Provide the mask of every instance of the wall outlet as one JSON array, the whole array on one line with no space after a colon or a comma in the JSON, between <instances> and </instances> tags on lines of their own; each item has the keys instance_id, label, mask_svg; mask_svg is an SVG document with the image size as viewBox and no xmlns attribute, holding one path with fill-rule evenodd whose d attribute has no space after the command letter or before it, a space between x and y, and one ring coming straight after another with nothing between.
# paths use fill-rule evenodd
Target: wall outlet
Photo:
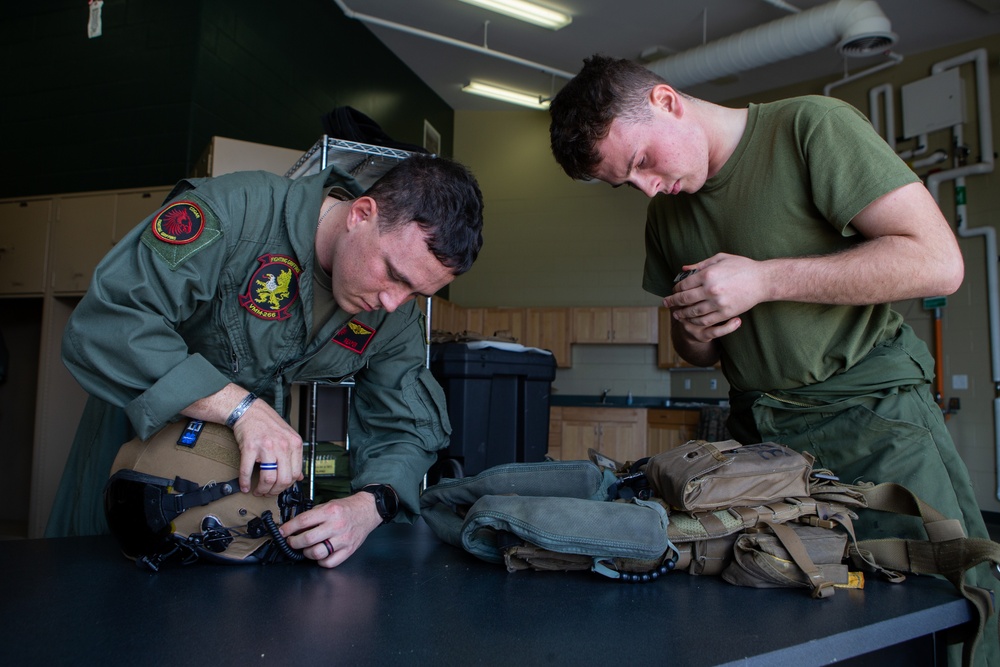
<instances>
[{"instance_id":1,"label":"wall outlet","mask_svg":"<svg viewBox=\"0 0 1000 667\"><path fill-rule=\"evenodd\" d=\"M690 390L691 388L691 382L690 378L685 378L683 382L683 386L685 390Z\"/></svg>"},{"instance_id":2,"label":"wall outlet","mask_svg":"<svg viewBox=\"0 0 1000 667\"><path fill-rule=\"evenodd\" d=\"M709 386L710 390L715 391L718 389L718 383L717 379L713 378L711 380L710 378Z\"/></svg>"}]
</instances>

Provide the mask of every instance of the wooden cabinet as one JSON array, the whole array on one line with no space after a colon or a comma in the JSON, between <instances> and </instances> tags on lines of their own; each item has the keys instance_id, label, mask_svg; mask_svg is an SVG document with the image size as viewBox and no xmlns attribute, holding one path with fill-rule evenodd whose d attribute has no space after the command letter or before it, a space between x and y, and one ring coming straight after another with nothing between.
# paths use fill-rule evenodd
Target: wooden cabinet
<instances>
[{"instance_id":1,"label":"wooden cabinet","mask_svg":"<svg viewBox=\"0 0 1000 667\"><path fill-rule=\"evenodd\" d=\"M154 189L116 194L115 221L112 242L117 243L131 230L159 209L170 192L169 188Z\"/></svg>"},{"instance_id":2,"label":"wooden cabinet","mask_svg":"<svg viewBox=\"0 0 1000 667\"><path fill-rule=\"evenodd\" d=\"M484 308L482 313L481 328L477 330L484 335L502 337L509 336L514 338L519 343L523 343L524 337L524 326L525 310L521 308Z\"/></svg>"},{"instance_id":3,"label":"wooden cabinet","mask_svg":"<svg viewBox=\"0 0 1000 667\"><path fill-rule=\"evenodd\" d=\"M699 410L655 409L647 409L647 456L651 456L677 447L697 437L700 415Z\"/></svg>"},{"instance_id":4,"label":"wooden cabinet","mask_svg":"<svg viewBox=\"0 0 1000 667\"><path fill-rule=\"evenodd\" d=\"M464 309L445 299L433 296L431 306L431 329L439 331L453 333L459 333L466 330L466 318ZM423 299L424 303L420 304L426 315L426 300Z\"/></svg>"},{"instance_id":5,"label":"wooden cabinet","mask_svg":"<svg viewBox=\"0 0 1000 667\"><path fill-rule=\"evenodd\" d=\"M113 245L115 214L115 194L71 196L58 199L56 216L52 228L52 263L51 267L52 287L56 294L82 294L88 287L93 271L96 266Z\"/></svg>"},{"instance_id":6,"label":"wooden cabinet","mask_svg":"<svg viewBox=\"0 0 1000 667\"><path fill-rule=\"evenodd\" d=\"M550 350L556 358L557 367L566 368L571 367L571 350L570 346L571 334L569 314L568 310L564 308L526 308L525 312L523 345Z\"/></svg>"},{"instance_id":7,"label":"wooden cabinet","mask_svg":"<svg viewBox=\"0 0 1000 667\"><path fill-rule=\"evenodd\" d=\"M551 406L549 416L548 447L547 456L556 460L562 460L562 412L563 408L559 406Z\"/></svg>"},{"instance_id":8,"label":"wooden cabinet","mask_svg":"<svg viewBox=\"0 0 1000 667\"><path fill-rule=\"evenodd\" d=\"M657 343L657 330L656 307L576 307L571 309L572 321L573 342L578 343L653 344Z\"/></svg>"},{"instance_id":9,"label":"wooden cabinet","mask_svg":"<svg viewBox=\"0 0 1000 667\"><path fill-rule=\"evenodd\" d=\"M80 295L88 288L94 269L107 253L122 237L156 209L169 192L167 188L143 191L62 196L57 201L57 209L52 228L51 266L52 288L56 295Z\"/></svg>"},{"instance_id":10,"label":"wooden cabinet","mask_svg":"<svg viewBox=\"0 0 1000 667\"><path fill-rule=\"evenodd\" d=\"M50 216L53 203L51 199L0 202L0 293L5 295L42 294L45 288L45 275Z\"/></svg>"},{"instance_id":11,"label":"wooden cabinet","mask_svg":"<svg viewBox=\"0 0 1000 667\"><path fill-rule=\"evenodd\" d=\"M550 409L549 456L561 460L575 460L588 459L588 449L594 449L619 462L633 461L678 447L697 437L701 411L657 408L582 407L558 406Z\"/></svg>"},{"instance_id":12,"label":"wooden cabinet","mask_svg":"<svg viewBox=\"0 0 1000 667\"><path fill-rule=\"evenodd\" d=\"M4 333L11 347L11 374L5 389L12 390L16 382L17 400L7 395L2 403L11 409L0 413L0 429L9 436L11 469L17 469L20 461L30 461L30 473L21 480L13 482L13 493L20 498L28 498L27 513L21 508L0 518L0 522L24 524L25 537L42 537L87 395L69 373L60 358L62 333L98 262L125 233L153 213L170 190L169 185L156 188L54 195L30 199L8 199L0 202L0 295L12 297L4 308Z\"/></svg>"},{"instance_id":13,"label":"wooden cabinet","mask_svg":"<svg viewBox=\"0 0 1000 667\"><path fill-rule=\"evenodd\" d=\"M561 460L579 460L588 458L588 449L594 449L618 462L633 461L645 456L646 446L646 408L612 408L562 407L561 412L560 439Z\"/></svg>"}]
</instances>

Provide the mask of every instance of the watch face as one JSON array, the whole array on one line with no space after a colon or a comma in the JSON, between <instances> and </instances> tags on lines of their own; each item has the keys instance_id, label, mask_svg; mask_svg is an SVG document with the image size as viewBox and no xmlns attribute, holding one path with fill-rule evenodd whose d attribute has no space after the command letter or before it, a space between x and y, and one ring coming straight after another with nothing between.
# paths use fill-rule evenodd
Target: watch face
<instances>
[{"instance_id":1,"label":"watch face","mask_svg":"<svg viewBox=\"0 0 1000 667\"><path fill-rule=\"evenodd\" d=\"M370 493L374 496L377 510L384 523L391 521L398 512L398 496L392 487L388 485L376 484L371 484L362 488L362 491Z\"/></svg>"},{"instance_id":2,"label":"watch face","mask_svg":"<svg viewBox=\"0 0 1000 667\"><path fill-rule=\"evenodd\" d=\"M395 517L398 512L398 497L394 490L391 486L383 486L381 490L382 492L383 505L385 510L385 514L383 514L383 519L389 521Z\"/></svg>"}]
</instances>

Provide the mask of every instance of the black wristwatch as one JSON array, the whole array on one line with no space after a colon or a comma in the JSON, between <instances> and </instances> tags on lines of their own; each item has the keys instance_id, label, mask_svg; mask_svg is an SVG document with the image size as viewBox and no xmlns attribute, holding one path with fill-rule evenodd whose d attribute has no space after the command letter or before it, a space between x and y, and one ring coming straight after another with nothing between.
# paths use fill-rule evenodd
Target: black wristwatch
<instances>
[{"instance_id":1,"label":"black wristwatch","mask_svg":"<svg viewBox=\"0 0 1000 667\"><path fill-rule=\"evenodd\" d=\"M360 491L370 493L374 496L377 510L384 524L391 522L398 512L399 508L399 504L398 497L394 489L390 485L380 484L370 484L363 487Z\"/></svg>"}]
</instances>

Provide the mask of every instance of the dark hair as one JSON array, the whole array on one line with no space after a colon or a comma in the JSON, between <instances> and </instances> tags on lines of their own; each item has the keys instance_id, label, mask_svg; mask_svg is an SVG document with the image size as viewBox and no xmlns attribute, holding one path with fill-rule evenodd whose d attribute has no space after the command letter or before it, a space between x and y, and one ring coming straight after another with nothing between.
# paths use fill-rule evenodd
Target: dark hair
<instances>
[{"instance_id":1,"label":"dark hair","mask_svg":"<svg viewBox=\"0 0 1000 667\"><path fill-rule=\"evenodd\" d=\"M602 159L595 145L607 136L612 122L617 118L623 121L636 122L650 117L648 94L657 85L667 83L663 78L638 63L625 59L615 59L600 55L594 55L585 59L583 69L559 91L549 108L551 118L550 131L551 149L556 160L571 178L589 180Z\"/></svg>"},{"instance_id":2,"label":"dark hair","mask_svg":"<svg viewBox=\"0 0 1000 667\"><path fill-rule=\"evenodd\" d=\"M483 198L475 177L466 167L449 159L418 154L404 160L393 167L364 193L377 201L380 213L380 232L387 232L415 221L427 236L428 248L443 265L451 269L454 275L460 275L470 269L482 246Z\"/></svg>"}]
</instances>

